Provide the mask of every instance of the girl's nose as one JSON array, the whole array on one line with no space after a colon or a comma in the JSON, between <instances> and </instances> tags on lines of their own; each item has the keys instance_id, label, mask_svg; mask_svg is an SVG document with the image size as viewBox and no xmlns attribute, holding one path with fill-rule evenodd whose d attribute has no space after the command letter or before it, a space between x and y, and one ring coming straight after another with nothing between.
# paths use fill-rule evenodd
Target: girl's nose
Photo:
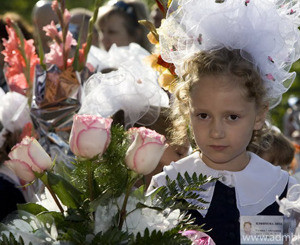
<instances>
[{"instance_id":1,"label":"girl's nose","mask_svg":"<svg viewBox=\"0 0 300 245\"><path fill-rule=\"evenodd\" d=\"M219 138L223 138L225 135L224 126L222 122L221 121L213 120L212 124L211 122L210 133L210 137L218 139Z\"/></svg>"}]
</instances>

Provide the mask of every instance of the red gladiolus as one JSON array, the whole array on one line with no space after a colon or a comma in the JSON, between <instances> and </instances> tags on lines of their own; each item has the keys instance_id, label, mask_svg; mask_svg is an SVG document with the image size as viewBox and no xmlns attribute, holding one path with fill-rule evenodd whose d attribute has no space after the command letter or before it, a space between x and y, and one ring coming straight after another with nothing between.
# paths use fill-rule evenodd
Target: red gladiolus
<instances>
[{"instance_id":1,"label":"red gladiolus","mask_svg":"<svg viewBox=\"0 0 300 245\"><path fill-rule=\"evenodd\" d=\"M33 39L25 40L22 36L18 35L17 31L15 30L16 26L13 26L11 22L7 21L9 26L5 26L9 36L8 40L3 39L3 45L5 49L2 52L5 58L4 59L7 65L5 68L5 74L9 86L11 91L15 91L20 93L25 94L29 86L33 82L35 66L40 62L35 50L34 43Z\"/></svg>"}]
</instances>

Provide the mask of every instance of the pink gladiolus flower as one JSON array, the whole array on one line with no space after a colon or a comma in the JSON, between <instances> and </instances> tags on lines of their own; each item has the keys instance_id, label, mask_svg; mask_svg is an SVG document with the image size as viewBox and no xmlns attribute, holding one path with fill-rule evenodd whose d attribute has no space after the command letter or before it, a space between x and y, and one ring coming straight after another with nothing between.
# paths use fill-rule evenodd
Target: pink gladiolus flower
<instances>
[{"instance_id":1,"label":"pink gladiolus flower","mask_svg":"<svg viewBox=\"0 0 300 245\"><path fill-rule=\"evenodd\" d=\"M140 174L146 175L152 172L157 166L164 151L167 147L165 143L166 140L164 136L159 134L153 130L148 129L144 127L138 128L131 128L128 132L133 141L132 145L128 149L126 154L125 161L128 167L134 171Z\"/></svg>"},{"instance_id":2,"label":"pink gladiolus flower","mask_svg":"<svg viewBox=\"0 0 300 245\"><path fill-rule=\"evenodd\" d=\"M42 173L44 171L52 167L52 160L36 139L26 136L21 142L13 147L11 152L9 154L9 158L12 160L5 161L4 164L14 171L17 176L21 179L29 182L33 181L35 178L34 172Z\"/></svg>"},{"instance_id":3,"label":"pink gladiolus flower","mask_svg":"<svg viewBox=\"0 0 300 245\"><path fill-rule=\"evenodd\" d=\"M56 42L55 42L50 45L50 52L46 54L45 55L45 62L49 64L55 64L57 67L62 68L64 64L63 55L63 45Z\"/></svg>"},{"instance_id":4,"label":"pink gladiolus flower","mask_svg":"<svg viewBox=\"0 0 300 245\"><path fill-rule=\"evenodd\" d=\"M191 240L192 241L192 245L215 245L214 241L212 240L210 236L209 236L205 233L200 231L192 230L186 230L188 231L179 232L184 236L185 236Z\"/></svg>"},{"instance_id":5,"label":"pink gladiolus flower","mask_svg":"<svg viewBox=\"0 0 300 245\"><path fill-rule=\"evenodd\" d=\"M35 51L34 42L33 40L24 40L24 50L25 58L23 57L22 50L21 42L14 28L13 27L5 26L9 36L8 40L3 39L3 46L6 48L1 52L4 56L4 61L8 64L5 68L5 73L10 90L25 94L25 91L33 81L35 68L36 64L39 64L39 59ZM27 66L25 59L28 61Z\"/></svg>"},{"instance_id":6,"label":"pink gladiolus flower","mask_svg":"<svg viewBox=\"0 0 300 245\"><path fill-rule=\"evenodd\" d=\"M104 118L99 116L89 115L75 115L73 118L73 125L70 136L70 147L72 152L77 156L81 158L89 159L93 158L98 155L100 156L104 153L108 146L110 142L110 137L111 135L110 130L112 119L108 118Z\"/></svg>"},{"instance_id":7,"label":"pink gladiolus flower","mask_svg":"<svg viewBox=\"0 0 300 245\"><path fill-rule=\"evenodd\" d=\"M69 23L71 16L70 12L66 9L65 8L63 15L63 19L64 23Z\"/></svg>"},{"instance_id":8,"label":"pink gladiolus flower","mask_svg":"<svg viewBox=\"0 0 300 245\"><path fill-rule=\"evenodd\" d=\"M50 24L43 27L43 30L47 33L45 34L54 40L58 37L58 32L55 24L54 21L53 22L52 20Z\"/></svg>"},{"instance_id":9,"label":"pink gladiolus flower","mask_svg":"<svg viewBox=\"0 0 300 245\"><path fill-rule=\"evenodd\" d=\"M54 12L58 10L59 7L58 2L59 1L56 0L52 1L52 6L51 4L52 9Z\"/></svg>"},{"instance_id":10,"label":"pink gladiolus flower","mask_svg":"<svg viewBox=\"0 0 300 245\"><path fill-rule=\"evenodd\" d=\"M65 54L67 57L72 46L76 46L77 44L77 42L73 37L70 31L68 31L67 34L66 38L65 47L63 45L63 43L61 43L53 42L50 46L50 51L49 53L45 55L45 62L50 64L54 64L62 70L64 65L63 48L66 48L65 49ZM67 67L71 66L73 61L73 59L69 58L67 61ZM60 39L61 41L62 39L62 34L61 30L58 34Z\"/></svg>"}]
</instances>

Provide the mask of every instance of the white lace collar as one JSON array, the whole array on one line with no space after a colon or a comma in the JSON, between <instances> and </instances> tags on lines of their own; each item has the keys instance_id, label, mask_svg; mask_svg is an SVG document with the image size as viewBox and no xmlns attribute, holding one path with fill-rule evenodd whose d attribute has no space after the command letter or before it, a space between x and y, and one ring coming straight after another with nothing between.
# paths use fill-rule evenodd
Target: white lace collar
<instances>
[{"instance_id":1,"label":"white lace collar","mask_svg":"<svg viewBox=\"0 0 300 245\"><path fill-rule=\"evenodd\" d=\"M163 172L153 177L151 184L148 190L150 191L154 188L165 184L165 176L168 175L171 179L175 179L178 173L183 173L187 171L190 175L195 172L198 174L202 173L202 174L218 178L221 182L230 187L235 187L237 206L241 215L255 215L259 213L274 202L276 201L276 195L280 195L284 190L287 184L289 177L288 173L282 170L279 166L274 166L268 162L262 159L255 154L249 152L251 159L246 168L241 171L236 172L215 170L210 168L204 164L199 156L199 152L196 152L191 155L177 162L174 162L164 168ZM207 191L203 193L203 198L210 203L214 192L215 182L205 185ZM198 211L204 216L207 214L207 209ZM209 204L205 205L208 209Z\"/></svg>"}]
</instances>

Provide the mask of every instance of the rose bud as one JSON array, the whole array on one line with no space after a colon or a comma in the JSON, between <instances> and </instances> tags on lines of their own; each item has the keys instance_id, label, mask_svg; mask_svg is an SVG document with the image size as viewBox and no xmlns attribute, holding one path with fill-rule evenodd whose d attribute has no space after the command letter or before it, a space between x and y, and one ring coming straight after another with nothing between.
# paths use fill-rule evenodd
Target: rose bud
<instances>
[{"instance_id":1,"label":"rose bud","mask_svg":"<svg viewBox=\"0 0 300 245\"><path fill-rule=\"evenodd\" d=\"M126 152L125 161L128 167L134 171L140 174L146 175L150 173L155 169L159 162L161 157L162 157L163 153L167 146L165 143L166 139L164 136L159 134L153 130L148 129L144 127L134 128L129 129L128 133L132 138L133 142L132 143Z\"/></svg>"},{"instance_id":2,"label":"rose bud","mask_svg":"<svg viewBox=\"0 0 300 245\"><path fill-rule=\"evenodd\" d=\"M88 159L94 158L97 154L101 156L104 153L108 146L110 142L111 135L110 130L112 119L93 115L77 115L79 114L73 116L73 124L70 136L70 148L73 153L78 157Z\"/></svg>"},{"instance_id":3,"label":"rose bud","mask_svg":"<svg viewBox=\"0 0 300 245\"><path fill-rule=\"evenodd\" d=\"M5 165L15 172L15 173L19 178L29 182L33 181L35 178L34 172L41 173L46 170L52 168L52 161L50 157L43 148L38 142L35 138L26 136L20 143L15 145L12 149L8 156L12 160L8 160L4 162Z\"/></svg>"}]
</instances>

